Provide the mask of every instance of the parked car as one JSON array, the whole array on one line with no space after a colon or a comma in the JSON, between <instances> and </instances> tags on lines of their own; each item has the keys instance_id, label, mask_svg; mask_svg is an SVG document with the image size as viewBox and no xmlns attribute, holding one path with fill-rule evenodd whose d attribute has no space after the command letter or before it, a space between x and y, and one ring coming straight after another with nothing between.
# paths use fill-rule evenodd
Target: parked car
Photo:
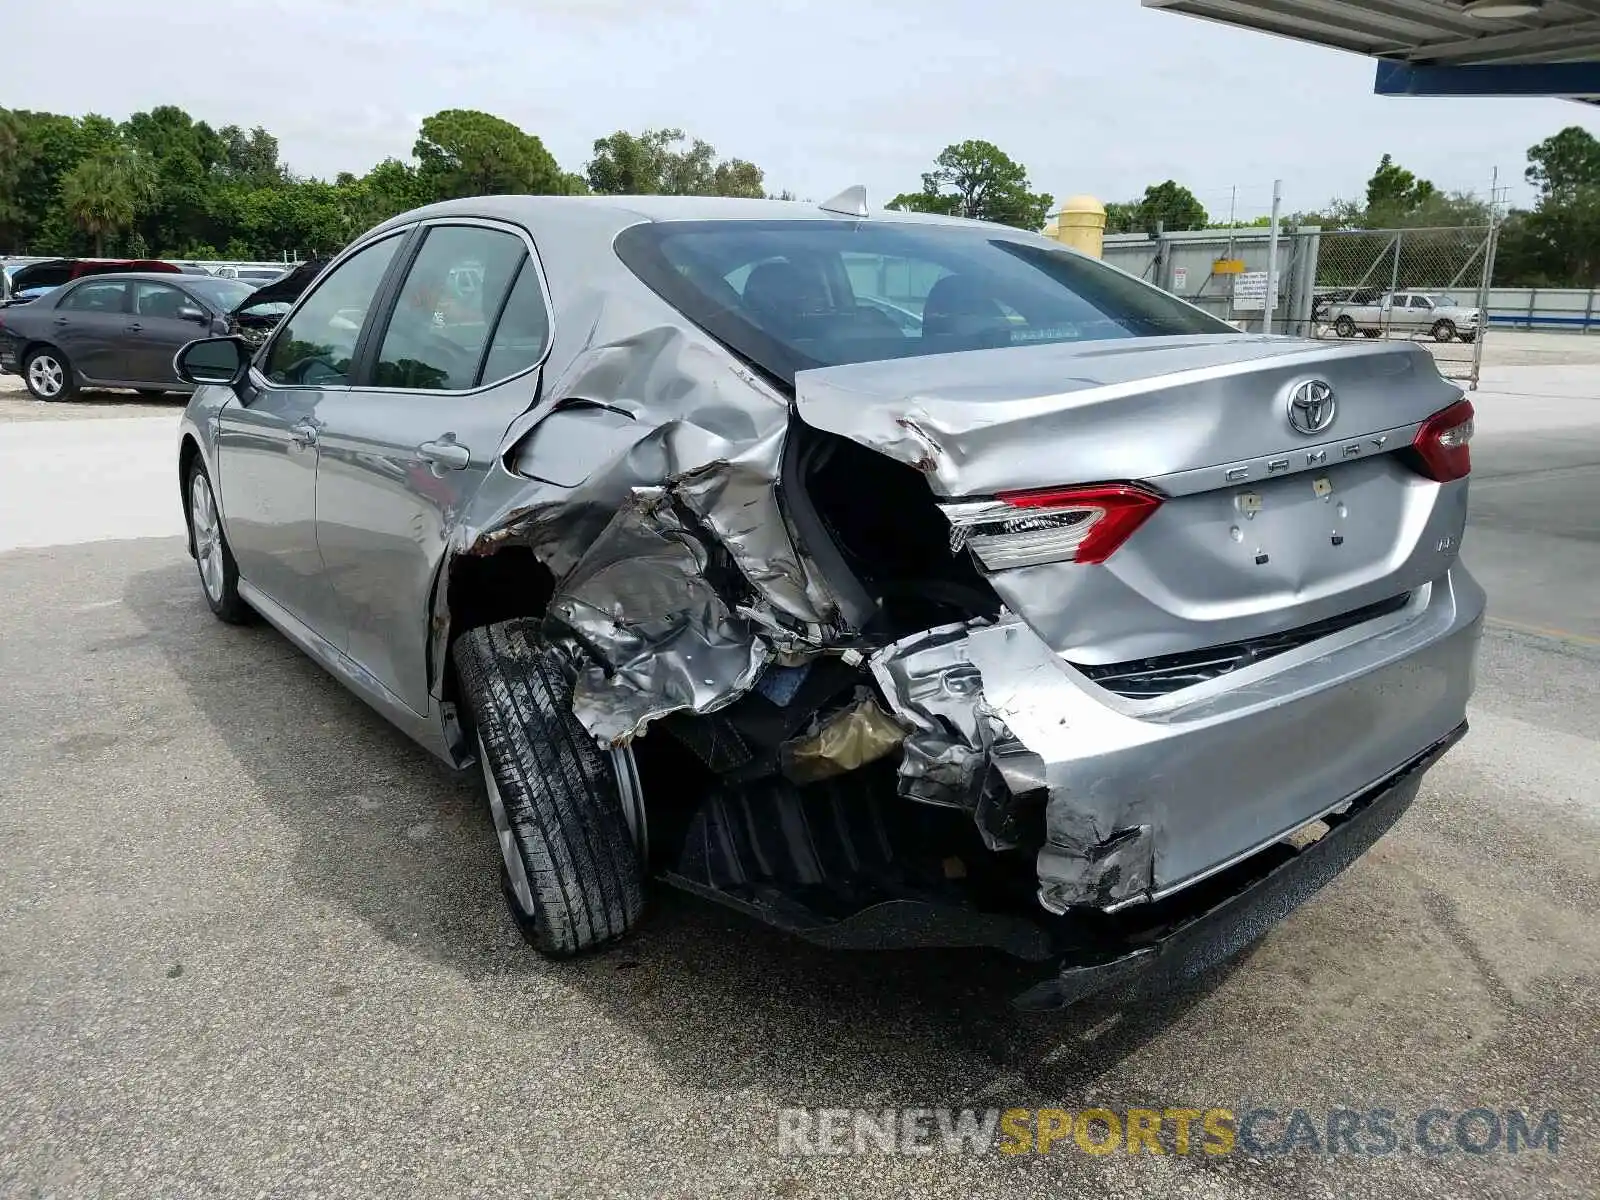
<instances>
[{"instance_id":1,"label":"parked car","mask_svg":"<svg viewBox=\"0 0 1600 1200\"><path fill-rule=\"evenodd\" d=\"M1469 343L1475 342L1481 323L1480 309L1463 307L1453 296L1435 293L1415 292L1382 293L1374 302L1332 304L1326 310L1320 320L1332 324L1339 337L1353 338L1358 331L1366 337L1375 338L1385 331L1394 331L1410 334L1427 331L1438 342L1447 342L1457 339Z\"/></svg>"},{"instance_id":2,"label":"parked car","mask_svg":"<svg viewBox=\"0 0 1600 1200\"><path fill-rule=\"evenodd\" d=\"M68 400L82 387L134 388L151 397L171 390L190 391L174 370L173 357L189 340L228 331L228 312L252 291L248 285L201 275L141 272L82 276L29 303L0 308L0 372L21 375L35 398L49 401Z\"/></svg>"},{"instance_id":3,"label":"parked car","mask_svg":"<svg viewBox=\"0 0 1600 1200\"><path fill-rule=\"evenodd\" d=\"M1427 769L1463 734L1485 597L1461 564L1473 409L1421 347L1244 336L1184 301L1030 232L926 214L862 213L859 195L823 205L681 197L498 197L435 204L381 224L337 258L254 352L237 337L199 339L179 353L179 372L198 388L181 422L176 469L205 603L224 622L263 616L400 729L452 766L481 765L511 915L538 949L559 956L610 944L639 922L650 875L832 947L984 945L1055 966L1021 1004L1060 1005L1113 983L1154 987L1190 975L1247 943L1365 850L1408 807ZM891 257L924 282L913 334L850 280L847 255ZM475 308L451 302L451 271L480 263Z\"/></svg>"},{"instance_id":4,"label":"parked car","mask_svg":"<svg viewBox=\"0 0 1600 1200\"><path fill-rule=\"evenodd\" d=\"M240 336L248 345L255 347L264 342L278 321L327 265L330 260L325 257L303 263L287 274L249 294L230 314L229 332Z\"/></svg>"},{"instance_id":5,"label":"parked car","mask_svg":"<svg viewBox=\"0 0 1600 1200\"><path fill-rule=\"evenodd\" d=\"M1384 293L1384 289L1375 287L1349 287L1331 289L1313 293L1312 320L1319 323L1329 323L1328 312L1335 304L1356 305L1366 305L1378 303Z\"/></svg>"},{"instance_id":6,"label":"parked car","mask_svg":"<svg viewBox=\"0 0 1600 1200\"><path fill-rule=\"evenodd\" d=\"M63 258L30 263L16 270L10 280L14 292L39 288L52 289L72 280L91 275L126 273L131 272L185 274L184 268L160 260L70 259Z\"/></svg>"},{"instance_id":7,"label":"parked car","mask_svg":"<svg viewBox=\"0 0 1600 1200\"><path fill-rule=\"evenodd\" d=\"M224 265L216 268L212 273L217 277L233 279L237 279L257 287L265 286L284 277L290 273L291 267L257 267Z\"/></svg>"}]
</instances>

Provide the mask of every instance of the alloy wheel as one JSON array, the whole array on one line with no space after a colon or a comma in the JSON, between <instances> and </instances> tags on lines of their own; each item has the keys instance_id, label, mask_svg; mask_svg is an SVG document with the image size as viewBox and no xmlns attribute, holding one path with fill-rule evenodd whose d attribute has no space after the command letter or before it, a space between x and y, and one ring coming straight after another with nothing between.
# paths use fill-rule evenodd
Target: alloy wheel
<instances>
[{"instance_id":1,"label":"alloy wheel","mask_svg":"<svg viewBox=\"0 0 1600 1200\"><path fill-rule=\"evenodd\" d=\"M48 353L40 353L33 356L28 365L28 378L36 393L44 398L53 398L62 392L65 382L65 371L60 361Z\"/></svg>"},{"instance_id":2,"label":"alloy wheel","mask_svg":"<svg viewBox=\"0 0 1600 1200\"><path fill-rule=\"evenodd\" d=\"M197 471L192 478L190 502L191 522L194 535L196 557L204 589L213 602L220 603L223 597L224 575L222 538L215 501L205 474Z\"/></svg>"}]
</instances>

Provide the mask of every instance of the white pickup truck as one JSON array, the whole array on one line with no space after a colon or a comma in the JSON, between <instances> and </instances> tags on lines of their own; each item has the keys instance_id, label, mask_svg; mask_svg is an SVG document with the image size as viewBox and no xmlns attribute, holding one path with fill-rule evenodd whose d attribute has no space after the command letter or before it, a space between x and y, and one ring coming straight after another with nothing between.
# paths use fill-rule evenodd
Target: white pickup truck
<instances>
[{"instance_id":1,"label":"white pickup truck","mask_svg":"<svg viewBox=\"0 0 1600 1200\"><path fill-rule=\"evenodd\" d=\"M1476 341L1481 325L1480 309L1462 306L1449 294L1409 291L1385 294L1373 304L1333 304L1321 318L1332 326L1339 337L1352 338L1359 332L1370 338L1396 333L1411 335L1427 331L1437 342L1447 342L1457 339L1469 343Z\"/></svg>"}]
</instances>

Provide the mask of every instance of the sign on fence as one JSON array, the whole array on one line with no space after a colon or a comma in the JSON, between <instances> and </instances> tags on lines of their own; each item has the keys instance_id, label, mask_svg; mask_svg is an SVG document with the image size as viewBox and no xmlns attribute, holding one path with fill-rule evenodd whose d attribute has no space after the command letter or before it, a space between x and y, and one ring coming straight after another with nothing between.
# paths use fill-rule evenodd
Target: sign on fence
<instances>
[{"instance_id":1,"label":"sign on fence","mask_svg":"<svg viewBox=\"0 0 1600 1200\"><path fill-rule=\"evenodd\" d=\"M1233 307L1235 311L1264 312L1266 308L1268 274L1265 272L1243 272L1235 277L1233 288Z\"/></svg>"},{"instance_id":2,"label":"sign on fence","mask_svg":"<svg viewBox=\"0 0 1600 1200\"><path fill-rule=\"evenodd\" d=\"M1173 281L1172 292L1181 295L1187 291L1188 283L1188 272L1185 266L1175 266L1172 273Z\"/></svg>"}]
</instances>

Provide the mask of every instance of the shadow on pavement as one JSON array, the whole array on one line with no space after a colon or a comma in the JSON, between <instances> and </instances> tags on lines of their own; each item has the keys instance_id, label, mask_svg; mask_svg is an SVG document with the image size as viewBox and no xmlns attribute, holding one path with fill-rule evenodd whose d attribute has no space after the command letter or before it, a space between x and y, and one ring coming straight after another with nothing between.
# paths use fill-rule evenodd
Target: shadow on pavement
<instances>
[{"instance_id":1,"label":"shadow on pavement","mask_svg":"<svg viewBox=\"0 0 1600 1200\"><path fill-rule=\"evenodd\" d=\"M565 963L546 962L520 940L500 900L493 836L476 774L454 772L418 749L268 626L228 627L214 620L203 604L191 565L178 549L171 565L133 576L125 596L193 702L266 805L294 836L294 885L329 906L346 909L402 949L472 980L501 1002L536 989L544 1006L552 983L569 990L646 1046L655 1066L682 1086L722 1092L757 1085L790 1103L831 1105L1045 1103L1081 1095L1086 1085L1180 1021L1248 956L1248 952L1179 992L1125 1007L1091 1001L1063 1013L1030 1015L1010 1009L1009 1000L1047 970L986 951L827 952L666 887L653 889L649 914L636 936L609 952Z\"/></svg>"}]
</instances>

